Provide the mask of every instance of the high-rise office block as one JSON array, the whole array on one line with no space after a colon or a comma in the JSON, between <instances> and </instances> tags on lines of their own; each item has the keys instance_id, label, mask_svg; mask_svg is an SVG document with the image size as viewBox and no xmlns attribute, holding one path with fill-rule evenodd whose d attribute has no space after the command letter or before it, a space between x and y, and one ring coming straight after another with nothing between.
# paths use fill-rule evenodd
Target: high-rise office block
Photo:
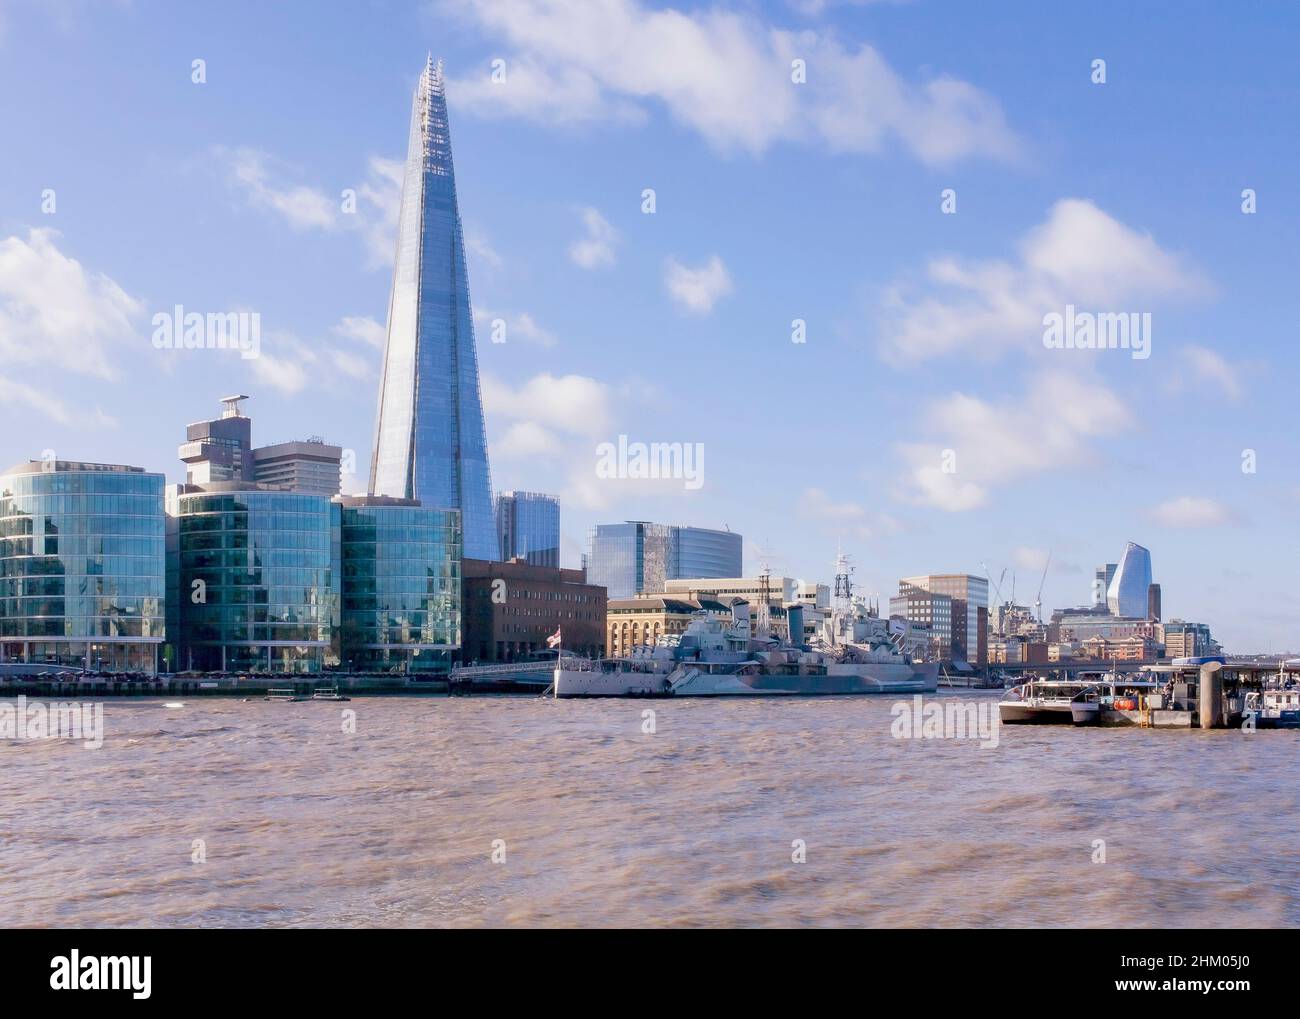
<instances>
[{"instance_id":1,"label":"high-rise office block","mask_svg":"<svg viewBox=\"0 0 1300 1019\"><path fill-rule=\"evenodd\" d=\"M630 521L622 524L598 524L590 534L586 561L590 582L607 588L610 599L628 598L641 593L657 594L663 592L667 579L737 577L742 574L743 538L735 532L657 524L643 521Z\"/></svg>"},{"instance_id":2,"label":"high-rise office block","mask_svg":"<svg viewBox=\"0 0 1300 1019\"><path fill-rule=\"evenodd\" d=\"M22 463L0 474L0 661L69 666L107 672L157 672L164 637L166 574L163 504L163 475L128 466L48 460Z\"/></svg>"},{"instance_id":3,"label":"high-rise office block","mask_svg":"<svg viewBox=\"0 0 1300 1019\"><path fill-rule=\"evenodd\" d=\"M1159 622L1161 618L1162 609L1161 602L1161 589L1160 585L1156 583L1151 583L1148 588L1147 599L1147 619L1154 621Z\"/></svg>"},{"instance_id":4,"label":"high-rise office block","mask_svg":"<svg viewBox=\"0 0 1300 1019\"><path fill-rule=\"evenodd\" d=\"M962 574L943 574L909 577L900 581L900 594L906 594L909 587L937 594L945 595L953 599L952 612L952 652L954 658L981 664L985 661L987 650L987 616L989 585L988 578Z\"/></svg>"},{"instance_id":5,"label":"high-rise office block","mask_svg":"<svg viewBox=\"0 0 1300 1019\"><path fill-rule=\"evenodd\" d=\"M291 441L252 449L253 477L256 482L305 493L318 494L332 497L340 493L342 447L327 444L318 437L302 441Z\"/></svg>"},{"instance_id":6,"label":"high-rise office block","mask_svg":"<svg viewBox=\"0 0 1300 1019\"><path fill-rule=\"evenodd\" d=\"M1148 590L1152 582L1152 575L1150 554L1148 549L1129 541L1107 591L1107 603L1111 614L1129 618L1146 618L1148 603Z\"/></svg>"},{"instance_id":7,"label":"high-rise office block","mask_svg":"<svg viewBox=\"0 0 1300 1019\"><path fill-rule=\"evenodd\" d=\"M370 478L370 493L419 500L424 506L461 510L465 557L493 560L499 555L493 508L462 228L458 208L442 68L430 60L419 80L414 97L398 227L398 235Z\"/></svg>"},{"instance_id":8,"label":"high-rise office block","mask_svg":"<svg viewBox=\"0 0 1300 1019\"><path fill-rule=\"evenodd\" d=\"M235 395L222 398L223 409L220 418L188 424L186 432L186 442L179 447L178 456L187 466L186 483L200 485L231 481L252 481L253 469L251 450L251 419L242 414L241 402L249 398L245 395Z\"/></svg>"},{"instance_id":9,"label":"high-rise office block","mask_svg":"<svg viewBox=\"0 0 1300 1019\"><path fill-rule=\"evenodd\" d=\"M223 410L220 418L188 424L186 442L179 447L178 456L187 465L186 485L207 486L229 482L263 485L283 490L323 495L329 497L340 494L342 447L327 444L319 437L253 448L251 418L243 414L241 405L248 395L222 397Z\"/></svg>"},{"instance_id":10,"label":"high-rise office block","mask_svg":"<svg viewBox=\"0 0 1300 1019\"><path fill-rule=\"evenodd\" d=\"M495 514L501 561L522 557L533 565L559 568L560 505L556 497L539 493L513 491L496 494Z\"/></svg>"},{"instance_id":11,"label":"high-rise office block","mask_svg":"<svg viewBox=\"0 0 1300 1019\"><path fill-rule=\"evenodd\" d=\"M1094 576L1093 589L1091 604L1104 611L1109 611L1107 604L1107 594L1117 568L1117 564L1107 563L1096 567Z\"/></svg>"}]
</instances>

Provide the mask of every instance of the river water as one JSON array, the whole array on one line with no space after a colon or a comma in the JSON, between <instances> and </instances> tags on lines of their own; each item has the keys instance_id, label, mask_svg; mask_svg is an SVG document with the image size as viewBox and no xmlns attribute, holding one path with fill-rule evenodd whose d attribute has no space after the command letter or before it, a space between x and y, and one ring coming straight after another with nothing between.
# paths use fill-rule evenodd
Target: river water
<instances>
[{"instance_id":1,"label":"river water","mask_svg":"<svg viewBox=\"0 0 1300 1019\"><path fill-rule=\"evenodd\" d=\"M1300 733L1003 727L993 748L974 740L893 738L893 697L653 701L561 701L527 698L369 697L345 703L272 703L200 697L169 708L163 700L106 699L102 748L55 740L0 741L5 789L0 801L0 925L367 926L487 925L1264 926L1300 924ZM993 702L997 695L963 691L938 698Z\"/></svg>"}]
</instances>

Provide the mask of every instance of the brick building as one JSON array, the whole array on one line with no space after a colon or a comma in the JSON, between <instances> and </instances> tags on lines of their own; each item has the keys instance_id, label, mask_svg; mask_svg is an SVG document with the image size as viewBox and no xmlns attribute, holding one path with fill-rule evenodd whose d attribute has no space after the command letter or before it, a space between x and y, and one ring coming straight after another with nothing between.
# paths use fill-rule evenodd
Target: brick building
<instances>
[{"instance_id":1,"label":"brick building","mask_svg":"<svg viewBox=\"0 0 1300 1019\"><path fill-rule=\"evenodd\" d=\"M605 652L606 588L587 583L585 570L534 565L520 558L499 562L465 558L462 567L462 661L485 663L511 662L529 659L547 650L547 638L561 628L564 652L586 657L601 657Z\"/></svg>"}]
</instances>

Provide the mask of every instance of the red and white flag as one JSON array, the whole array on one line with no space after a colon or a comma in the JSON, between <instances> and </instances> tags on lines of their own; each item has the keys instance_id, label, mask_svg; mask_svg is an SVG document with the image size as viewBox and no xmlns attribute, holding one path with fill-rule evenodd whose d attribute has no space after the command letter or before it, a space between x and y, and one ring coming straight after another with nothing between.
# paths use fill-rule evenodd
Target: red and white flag
<instances>
[{"instance_id":1,"label":"red and white flag","mask_svg":"<svg viewBox=\"0 0 1300 1019\"><path fill-rule=\"evenodd\" d=\"M555 648L560 646L562 629L558 627L554 634L547 638L547 644L549 648Z\"/></svg>"}]
</instances>

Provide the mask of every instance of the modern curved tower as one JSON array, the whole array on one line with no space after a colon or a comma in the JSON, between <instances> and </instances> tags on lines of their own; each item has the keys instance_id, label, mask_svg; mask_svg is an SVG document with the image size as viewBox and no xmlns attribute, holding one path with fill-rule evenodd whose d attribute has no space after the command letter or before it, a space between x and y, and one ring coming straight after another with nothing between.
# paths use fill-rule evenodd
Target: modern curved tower
<instances>
[{"instance_id":1,"label":"modern curved tower","mask_svg":"<svg viewBox=\"0 0 1300 1019\"><path fill-rule=\"evenodd\" d=\"M427 507L460 509L466 557L493 560L499 558L461 222L458 210L442 68L430 58L415 90L401 204L369 489L372 494L418 499Z\"/></svg>"},{"instance_id":2,"label":"modern curved tower","mask_svg":"<svg viewBox=\"0 0 1300 1019\"><path fill-rule=\"evenodd\" d=\"M1147 618L1148 590L1152 582L1151 560L1149 550L1129 541L1118 565L1107 593L1108 608L1112 615L1130 618Z\"/></svg>"}]
</instances>

